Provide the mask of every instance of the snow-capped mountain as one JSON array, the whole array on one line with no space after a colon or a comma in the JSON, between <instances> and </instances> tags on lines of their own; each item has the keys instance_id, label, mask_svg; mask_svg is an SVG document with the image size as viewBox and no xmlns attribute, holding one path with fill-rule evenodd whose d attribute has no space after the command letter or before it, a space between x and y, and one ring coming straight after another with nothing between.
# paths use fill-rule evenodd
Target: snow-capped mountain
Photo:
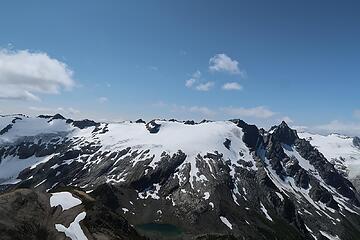
<instances>
[{"instance_id":1,"label":"snow-capped mountain","mask_svg":"<svg viewBox=\"0 0 360 240\"><path fill-rule=\"evenodd\" d=\"M352 181L359 192L360 189L360 139L357 137L350 137L338 134L331 134L326 136L322 135L303 132L304 133L299 133L299 136L309 141L315 147L334 165L336 169L351 181Z\"/></svg>"},{"instance_id":2,"label":"snow-capped mountain","mask_svg":"<svg viewBox=\"0 0 360 240\"><path fill-rule=\"evenodd\" d=\"M349 239L360 239L360 195L351 182L358 157L357 139L340 138L336 152L330 139L304 133L298 134L283 122L268 132L239 120L194 123L193 121L160 120L112 123L98 123L90 120L74 121L60 115L32 117L15 115L0 117L0 182L3 192L34 191L43 198L47 209L59 208L64 211L56 218L47 210L42 214L54 220L39 227L50 234L53 239L77 239L73 231L81 229L81 239L140 239L138 233L152 239ZM103 229L95 226L98 209L103 209L100 213L114 216ZM341 169L331 163L333 156L345 158ZM61 218L71 208L74 213L65 226ZM128 231L116 232L112 229L119 220ZM67 201L80 203L65 211ZM57 199L58 204L52 204L55 196L63 196ZM0 222L0 229L6 228Z\"/></svg>"}]
</instances>

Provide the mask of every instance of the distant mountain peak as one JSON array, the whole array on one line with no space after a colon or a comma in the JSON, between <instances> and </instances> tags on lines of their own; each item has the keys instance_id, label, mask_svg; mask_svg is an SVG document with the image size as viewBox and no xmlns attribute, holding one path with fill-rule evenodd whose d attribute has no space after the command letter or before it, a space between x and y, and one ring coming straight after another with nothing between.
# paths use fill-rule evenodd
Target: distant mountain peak
<instances>
[{"instance_id":1,"label":"distant mountain peak","mask_svg":"<svg viewBox=\"0 0 360 240\"><path fill-rule=\"evenodd\" d=\"M285 121L282 121L280 125L279 125L275 128L274 129L272 134L273 138L275 138L283 143L290 145L293 145L296 139L298 139L298 136L296 130L294 130L289 127Z\"/></svg>"}]
</instances>

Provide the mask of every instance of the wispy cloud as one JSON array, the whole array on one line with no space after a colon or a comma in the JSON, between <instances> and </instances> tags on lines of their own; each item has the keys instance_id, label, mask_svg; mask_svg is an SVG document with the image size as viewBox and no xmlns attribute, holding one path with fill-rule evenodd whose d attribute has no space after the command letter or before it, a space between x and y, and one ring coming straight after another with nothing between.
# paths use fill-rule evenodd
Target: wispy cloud
<instances>
[{"instance_id":1,"label":"wispy cloud","mask_svg":"<svg viewBox=\"0 0 360 240\"><path fill-rule=\"evenodd\" d=\"M310 128L312 130L316 132L327 134L332 133L338 133L353 136L357 135L360 136L360 123L352 122L345 122L337 120L334 120L326 124L318 125L314 127Z\"/></svg>"},{"instance_id":2,"label":"wispy cloud","mask_svg":"<svg viewBox=\"0 0 360 240\"><path fill-rule=\"evenodd\" d=\"M201 117L212 117L216 115L217 114L216 110L214 110L204 106L195 106L197 105L192 106L188 106L182 105L172 104L170 110L173 114L180 114L183 116L187 116L192 117L196 116Z\"/></svg>"},{"instance_id":3,"label":"wispy cloud","mask_svg":"<svg viewBox=\"0 0 360 240\"><path fill-rule=\"evenodd\" d=\"M193 106L189 108L189 111L195 113L199 113L203 115L209 116L213 116L217 113L216 112L206 107Z\"/></svg>"},{"instance_id":4,"label":"wispy cloud","mask_svg":"<svg viewBox=\"0 0 360 240\"><path fill-rule=\"evenodd\" d=\"M40 101L38 94L56 94L60 93L61 89L71 89L75 84L73 77L73 73L66 64L56 59L49 57L45 52L31 52L28 50L22 50L16 51L14 50L0 49L0 99L34 100Z\"/></svg>"},{"instance_id":5,"label":"wispy cloud","mask_svg":"<svg viewBox=\"0 0 360 240\"><path fill-rule=\"evenodd\" d=\"M52 108L48 107L30 106L31 107L27 108L33 112L38 112L42 114L51 114L60 113L73 115L81 113L80 112L80 111L72 107L68 107L66 108L62 107Z\"/></svg>"},{"instance_id":6,"label":"wispy cloud","mask_svg":"<svg viewBox=\"0 0 360 240\"><path fill-rule=\"evenodd\" d=\"M158 101L152 104L153 107L160 107L161 108L162 107L166 107L168 104L163 101Z\"/></svg>"},{"instance_id":7,"label":"wispy cloud","mask_svg":"<svg viewBox=\"0 0 360 240\"><path fill-rule=\"evenodd\" d=\"M246 117L261 118L263 119L273 117L276 113L267 108L263 106L259 106L257 107L252 108L248 108L238 107L239 108L233 107L227 107L222 109L224 113L233 117Z\"/></svg>"},{"instance_id":8,"label":"wispy cloud","mask_svg":"<svg viewBox=\"0 0 360 240\"><path fill-rule=\"evenodd\" d=\"M214 82L209 81L209 82L198 84L195 88L196 90L201 91L208 91L215 85Z\"/></svg>"},{"instance_id":9,"label":"wispy cloud","mask_svg":"<svg viewBox=\"0 0 360 240\"><path fill-rule=\"evenodd\" d=\"M202 73L198 70L192 74L191 78L185 81L185 86L188 88L192 88L199 91L208 91L214 86L214 82L210 81L204 82L205 81L201 79Z\"/></svg>"},{"instance_id":10,"label":"wispy cloud","mask_svg":"<svg viewBox=\"0 0 360 240\"><path fill-rule=\"evenodd\" d=\"M280 121L284 121L288 124L294 123L294 120L292 119L288 116L285 116L281 118Z\"/></svg>"},{"instance_id":11,"label":"wispy cloud","mask_svg":"<svg viewBox=\"0 0 360 240\"><path fill-rule=\"evenodd\" d=\"M96 100L100 103L103 103L108 102L109 99L106 97L100 97Z\"/></svg>"},{"instance_id":12,"label":"wispy cloud","mask_svg":"<svg viewBox=\"0 0 360 240\"><path fill-rule=\"evenodd\" d=\"M156 66L148 66L148 69L153 71L157 71L160 69Z\"/></svg>"},{"instance_id":13,"label":"wispy cloud","mask_svg":"<svg viewBox=\"0 0 360 240\"><path fill-rule=\"evenodd\" d=\"M242 90L243 88L239 83L235 82L227 82L229 83L225 83L222 87L223 90Z\"/></svg>"},{"instance_id":14,"label":"wispy cloud","mask_svg":"<svg viewBox=\"0 0 360 240\"><path fill-rule=\"evenodd\" d=\"M231 59L230 57L223 53L219 54L217 54L210 58L209 63L209 70L212 72L225 72L231 74L238 74L242 76L243 77L245 77L245 72L244 70L240 70L238 61Z\"/></svg>"}]
</instances>

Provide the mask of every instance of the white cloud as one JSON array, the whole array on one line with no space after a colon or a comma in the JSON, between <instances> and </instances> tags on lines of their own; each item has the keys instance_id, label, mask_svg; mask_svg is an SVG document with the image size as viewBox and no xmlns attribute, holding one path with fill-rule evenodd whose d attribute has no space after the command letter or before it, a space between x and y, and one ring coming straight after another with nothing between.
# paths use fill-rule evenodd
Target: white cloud
<instances>
[{"instance_id":1,"label":"white cloud","mask_svg":"<svg viewBox=\"0 0 360 240\"><path fill-rule=\"evenodd\" d=\"M13 50L0 49L0 99L38 100L40 100L39 94L58 94L63 89L71 89L75 84L73 77L73 73L66 64L53 58L49 57L46 53L40 52L31 52L28 50L13 51Z\"/></svg>"},{"instance_id":2,"label":"white cloud","mask_svg":"<svg viewBox=\"0 0 360 240\"><path fill-rule=\"evenodd\" d=\"M238 74L243 76L244 78L245 76L245 71L240 70L238 65L239 65L238 61L232 59L228 56L226 54L222 53L223 54L217 54L209 59L209 70L212 72L226 72L230 74Z\"/></svg>"},{"instance_id":3,"label":"white cloud","mask_svg":"<svg viewBox=\"0 0 360 240\"><path fill-rule=\"evenodd\" d=\"M229 107L221 109L225 112L225 113L234 117L246 117L263 118L261 119L269 118L275 115L275 112L274 112L263 106L257 106L259 107L249 108L245 108L241 107L239 108Z\"/></svg>"},{"instance_id":4,"label":"white cloud","mask_svg":"<svg viewBox=\"0 0 360 240\"><path fill-rule=\"evenodd\" d=\"M216 112L206 107L193 106L189 108L189 111L195 113L199 113L203 115L210 116L212 116L216 114Z\"/></svg>"},{"instance_id":5,"label":"white cloud","mask_svg":"<svg viewBox=\"0 0 360 240\"><path fill-rule=\"evenodd\" d=\"M191 78L187 80L186 79L185 86L189 88L193 86L196 82L196 79L192 78Z\"/></svg>"},{"instance_id":6,"label":"white cloud","mask_svg":"<svg viewBox=\"0 0 360 240\"><path fill-rule=\"evenodd\" d=\"M194 84L200 80L201 76L201 72L198 70L194 73L193 73L190 79L186 80L185 85L186 87L191 88Z\"/></svg>"},{"instance_id":7,"label":"white cloud","mask_svg":"<svg viewBox=\"0 0 360 240\"><path fill-rule=\"evenodd\" d=\"M100 97L96 100L100 103L104 103L108 101L108 98L106 97Z\"/></svg>"},{"instance_id":8,"label":"white cloud","mask_svg":"<svg viewBox=\"0 0 360 240\"><path fill-rule=\"evenodd\" d=\"M210 82L202 83L200 84L195 87L196 90L201 91L208 91L214 86L214 82L208 81Z\"/></svg>"},{"instance_id":9,"label":"white cloud","mask_svg":"<svg viewBox=\"0 0 360 240\"><path fill-rule=\"evenodd\" d=\"M227 82L229 83L225 83L222 87L223 90L242 90L243 88L239 83L235 82Z\"/></svg>"}]
</instances>

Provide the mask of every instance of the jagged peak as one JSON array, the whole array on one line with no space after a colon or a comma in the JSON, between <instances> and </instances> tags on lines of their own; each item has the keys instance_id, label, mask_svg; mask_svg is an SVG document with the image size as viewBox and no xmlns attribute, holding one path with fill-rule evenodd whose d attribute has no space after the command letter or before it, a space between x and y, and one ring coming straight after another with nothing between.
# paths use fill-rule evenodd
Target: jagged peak
<instances>
[{"instance_id":1,"label":"jagged peak","mask_svg":"<svg viewBox=\"0 0 360 240\"><path fill-rule=\"evenodd\" d=\"M66 120L67 119L60 114L58 113L56 114L52 117L53 120L56 119Z\"/></svg>"},{"instance_id":2,"label":"jagged peak","mask_svg":"<svg viewBox=\"0 0 360 240\"><path fill-rule=\"evenodd\" d=\"M286 122L284 121L282 121L280 125L277 126L274 130L272 134L273 138L281 142L289 145L293 145L295 141L295 140L299 138L297 134L296 130L290 128Z\"/></svg>"},{"instance_id":3,"label":"jagged peak","mask_svg":"<svg viewBox=\"0 0 360 240\"><path fill-rule=\"evenodd\" d=\"M288 127L289 127L287 123L283 120L279 126Z\"/></svg>"}]
</instances>

